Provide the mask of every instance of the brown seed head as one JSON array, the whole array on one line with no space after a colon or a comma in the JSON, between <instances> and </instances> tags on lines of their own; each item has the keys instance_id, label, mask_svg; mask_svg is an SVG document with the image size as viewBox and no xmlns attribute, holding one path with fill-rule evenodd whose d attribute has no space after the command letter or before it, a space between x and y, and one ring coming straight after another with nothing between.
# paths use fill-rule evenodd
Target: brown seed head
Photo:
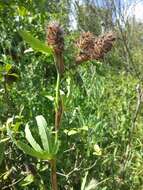
<instances>
[{"instance_id":1,"label":"brown seed head","mask_svg":"<svg viewBox=\"0 0 143 190\"><path fill-rule=\"evenodd\" d=\"M96 60L101 59L102 59L107 52L110 51L116 38L115 34L112 32L110 32L100 37L96 38L90 32L86 32L82 34L77 42L77 47L79 48L79 52L76 58L76 63L81 63L85 61L96 59Z\"/></svg>"},{"instance_id":2,"label":"brown seed head","mask_svg":"<svg viewBox=\"0 0 143 190\"><path fill-rule=\"evenodd\" d=\"M116 37L114 33L112 32L110 32L102 36L97 38L95 41L94 48L94 53L93 58L96 59L102 59L106 53L107 53L112 49L113 45L113 43L116 39Z\"/></svg>"},{"instance_id":3,"label":"brown seed head","mask_svg":"<svg viewBox=\"0 0 143 190\"><path fill-rule=\"evenodd\" d=\"M63 30L60 26L60 24L58 22L54 21L55 22L51 22L48 26L47 31L47 42L49 46L50 44L53 48L55 52L56 53L58 54L63 52L64 48L64 43Z\"/></svg>"},{"instance_id":4,"label":"brown seed head","mask_svg":"<svg viewBox=\"0 0 143 190\"><path fill-rule=\"evenodd\" d=\"M83 62L84 61L90 60L91 55L93 54L94 48L94 41L95 39L92 33L88 32L84 32L77 41L77 43L76 44L79 49L79 53L76 58L76 62L79 63Z\"/></svg>"}]
</instances>

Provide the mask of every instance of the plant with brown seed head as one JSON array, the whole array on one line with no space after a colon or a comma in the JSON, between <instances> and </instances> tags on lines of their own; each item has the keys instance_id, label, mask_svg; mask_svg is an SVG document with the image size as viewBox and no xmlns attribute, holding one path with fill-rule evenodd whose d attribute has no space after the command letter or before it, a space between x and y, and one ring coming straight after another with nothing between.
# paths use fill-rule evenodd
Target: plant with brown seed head
<instances>
[{"instance_id":1,"label":"plant with brown seed head","mask_svg":"<svg viewBox=\"0 0 143 190\"><path fill-rule=\"evenodd\" d=\"M63 57L64 45L64 41L63 30L57 22L53 22L49 24L47 31L47 41L48 45L51 45L54 51L54 57L56 62L57 74L57 83L56 88L55 105L55 132L57 132L59 130L61 123L63 111L63 106L62 101L60 95L60 81L61 77L59 77L63 74L64 70L64 61ZM54 159L50 162L51 164L51 178L52 190L57 190L58 188L57 184L56 167L56 159Z\"/></svg>"},{"instance_id":2,"label":"plant with brown seed head","mask_svg":"<svg viewBox=\"0 0 143 190\"><path fill-rule=\"evenodd\" d=\"M58 72L61 74L64 72L64 62L63 57L64 45L64 41L63 30L58 22L54 21L55 22L51 22L48 26L47 31L47 42L49 46L50 44L53 48L55 56L56 64Z\"/></svg>"},{"instance_id":3,"label":"plant with brown seed head","mask_svg":"<svg viewBox=\"0 0 143 190\"><path fill-rule=\"evenodd\" d=\"M79 52L77 56L76 57L76 63L79 64L85 61L92 60L97 59L95 60L102 59L107 52L110 51L113 46L113 42L115 41L116 37L114 33L112 32L110 32L100 37L96 38L89 32L84 32L80 37L78 41L77 42L77 47L79 48Z\"/></svg>"},{"instance_id":4,"label":"plant with brown seed head","mask_svg":"<svg viewBox=\"0 0 143 190\"><path fill-rule=\"evenodd\" d=\"M41 52L48 54L53 55L55 59L57 71L57 81L55 91L55 95L54 100L55 116L55 120L54 133L52 130L48 130L46 121L43 116L40 115L36 117L39 132L39 136L41 140L42 145L39 144L33 137L28 124L26 125L25 130L25 136L27 140L30 145L28 145L14 137L12 137L12 133L9 132L10 137L11 137L16 145L27 154L42 160L48 160L51 166L51 190L58 190L57 174L56 167L57 153L59 149L59 145L60 143L58 139L59 130L62 124L62 118L64 110L64 97L63 99L60 92L61 84L61 78L64 71L64 61L63 57L64 45L64 40L63 31L58 22L53 22L48 25L47 31L47 44L51 46L50 48L37 39L36 39L26 31L21 31L20 33L25 40L30 43L32 47ZM76 63L80 64L84 61L103 58L106 53L111 50L116 37L113 33L109 33L96 39L91 32L84 32L80 37L76 44L79 49L78 54L76 58ZM9 75L9 77L14 76L17 74L15 70L9 70L9 68L7 72ZM8 100L7 90L6 87L6 82L5 87L6 100ZM53 52L50 50L52 46ZM10 78L6 78L7 76L4 77L8 80ZM67 177L69 175L66 175L66 179ZM54 56L53 53L54 52Z\"/></svg>"}]
</instances>

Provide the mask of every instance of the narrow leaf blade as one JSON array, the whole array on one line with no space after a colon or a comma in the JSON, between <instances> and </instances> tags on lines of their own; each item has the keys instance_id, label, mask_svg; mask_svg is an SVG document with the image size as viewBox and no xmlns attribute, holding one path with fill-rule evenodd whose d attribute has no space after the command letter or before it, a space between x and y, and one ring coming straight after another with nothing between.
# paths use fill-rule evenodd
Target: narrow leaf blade
<instances>
[{"instance_id":1,"label":"narrow leaf blade","mask_svg":"<svg viewBox=\"0 0 143 190\"><path fill-rule=\"evenodd\" d=\"M44 159L43 158L42 154L36 151L28 145L20 141L15 141L15 143L18 147L20 149L25 153L31 156L36 157L40 159Z\"/></svg>"},{"instance_id":2,"label":"narrow leaf blade","mask_svg":"<svg viewBox=\"0 0 143 190\"><path fill-rule=\"evenodd\" d=\"M26 138L27 140L34 149L38 152L42 152L42 150L38 143L37 143L33 137L29 128L29 127L28 123L25 128L25 132Z\"/></svg>"},{"instance_id":3,"label":"narrow leaf blade","mask_svg":"<svg viewBox=\"0 0 143 190\"><path fill-rule=\"evenodd\" d=\"M40 135L43 147L48 153L49 151L49 143L47 135L47 129L46 131L47 127L47 123L43 116L41 115L37 116L36 115L37 126L38 124L39 135Z\"/></svg>"}]
</instances>

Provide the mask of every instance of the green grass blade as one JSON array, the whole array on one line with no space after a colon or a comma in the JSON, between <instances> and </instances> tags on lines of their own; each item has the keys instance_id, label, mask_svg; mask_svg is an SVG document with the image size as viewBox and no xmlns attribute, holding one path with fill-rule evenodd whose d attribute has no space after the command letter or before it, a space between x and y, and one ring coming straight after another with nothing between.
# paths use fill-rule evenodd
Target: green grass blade
<instances>
[{"instance_id":1,"label":"green grass blade","mask_svg":"<svg viewBox=\"0 0 143 190\"><path fill-rule=\"evenodd\" d=\"M50 47L45 45L45 43L44 43L32 36L29 32L21 30L20 32L19 30L19 33L24 40L34 49L41 52L46 54L48 55L52 55L53 52L51 47L50 49Z\"/></svg>"},{"instance_id":2,"label":"green grass blade","mask_svg":"<svg viewBox=\"0 0 143 190\"><path fill-rule=\"evenodd\" d=\"M43 151L39 145L35 140L33 137L29 128L29 127L28 123L25 128L25 132L26 138L27 140L34 149L38 152L42 152Z\"/></svg>"},{"instance_id":3,"label":"green grass blade","mask_svg":"<svg viewBox=\"0 0 143 190\"><path fill-rule=\"evenodd\" d=\"M42 143L43 147L45 151L49 152L49 143L47 135L47 123L43 116L41 115L37 116L36 115L36 119L38 127L39 133Z\"/></svg>"}]
</instances>

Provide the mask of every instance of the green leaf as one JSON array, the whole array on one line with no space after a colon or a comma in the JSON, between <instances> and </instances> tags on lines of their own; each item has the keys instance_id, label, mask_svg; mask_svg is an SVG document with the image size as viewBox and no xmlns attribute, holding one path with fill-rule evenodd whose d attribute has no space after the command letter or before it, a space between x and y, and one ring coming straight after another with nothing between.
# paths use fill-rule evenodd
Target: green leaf
<instances>
[{"instance_id":1,"label":"green leaf","mask_svg":"<svg viewBox=\"0 0 143 190\"><path fill-rule=\"evenodd\" d=\"M78 131L74 130L70 130L68 133L69 136L73 135L78 133Z\"/></svg>"},{"instance_id":2,"label":"green leaf","mask_svg":"<svg viewBox=\"0 0 143 190\"><path fill-rule=\"evenodd\" d=\"M80 128L80 130L87 131L88 131L88 128L90 127L86 126L82 126L84 127Z\"/></svg>"},{"instance_id":3,"label":"green leaf","mask_svg":"<svg viewBox=\"0 0 143 190\"><path fill-rule=\"evenodd\" d=\"M19 31L19 33L24 40L34 49L41 52L46 54L48 55L52 55L53 53L52 48L51 48L47 46L42 42L31 35L29 32L25 31Z\"/></svg>"},{"instance_id":4,"label":"green leaf","mask_svg":"<svg viewBox=\"0 0 143 190\"><path fill-rule=\"evenodd\" d=\"M9 72L12 67L12 65L10 64L6 64L5 67L5 71L8 72Z\"/></svg>"},{"instance_id":5,"label":"green leaf","mask_svg":"<svg viewBox=\"0 0 143 190\"><path fill-rule=\"evenodd\" d=\"M8 74L8 76L10 76L14 77L18 79L20 77L15 73L11 73L13 74Z\"/></svg>"},{"instance_id":6,"label":"green leaf","mask_svg":"<svg viewBox=\"0 0 143 190\"><path fill-rule=\"evenodd\" d=\"M47 136L47 123L43 116L41 115L37 116L36 117L37 124L38 126L39 134L41 138L42 144L44 149L48 152L50 151L49 148L49 144Z\"/></svg>"},{"instance_id":7,"label":"green leaf","mask_svg":"<svg viewBox=\"0 0 143 190\"><path fill-rule=\"evenodd\" d=\"M30 184L34 181L34 176L31 174L30 174L24 178L20 183L21 186L26 186Z\"/></svg>"},{"instance_id":8,"label":"green leaf","mask_svg":"<svg viewBox=\"0 0 143 190\"><path fill-rule=\"evenodd\" d=\"M20 149L25 153L31 156L35 157L39 159L45 160L49 160L53 159L53 156L47 152L46 151L38 152L36 151L28 145L20 141L15 141L15 143L19 149Z\"/></svg>"},{"instance_id":9,"label":"green leaf","mask_svg":"<svg viewBox=\"0 0 143 190\"><path fill-rule=\"evenodd\" d=\"M19 6L17 7L18 11L18 14L21 16L27 16L28 14L28 10L23 6Z\"/></svg>"},{"instance_id":10,"label":"green leaf","mask_svg":"<svg viewBox=\"0 0 143 190\"><path fill-rule=\"evenodd\" d=\"M49 95L44 96L50 100L50 101L54 101L54 97Z\"/></svg>"},{"instance_id":11,"label":"green leaf","mask_svg":"<svg viewBox=\"0 0 143 190\"><path fill-rule=\"evenodd\" d=\"M27 141L28 141L33 148L38 152L41 152L42 150L38 143L37 143L33 137L29 128L29 127L28 123L25 128L25 132Z\"/></svg>"},{"instance_id":12,"label":"green leaf","mask_svg":"<svg viewBox=\"0 0 143 190\"><path fill-rule=\"evenodd\" d=\"M74 129L72 129L68 131L68 136L74 135L78 133L78 131Z\"/></svg>"},{"instance_id":13,"label":"green leaf","mask_svg":"<svg viewBox=\"0 0 143 190\"><path fill-rule=\"evenodd\" d=\"M55 158L55 155L52 154L47 152L48 151L44 151L43 154L43 159L46 160L51 160Z\"/></svg>"},{"instance_id":14,"label":"green leaf","mask_svg":"<svg viewBox=\"0 0 143 190\"><path fill-rule=\"evenodd\" d=\"M43 155L40 153L36 151L28 145L20 141L15 141L15 143L18 147L20 149L27 154L31 156L36 157L40 159L43 159Z\"/></svg>"},{"instance_id":15,"label":"green leaf","mask_svg":"<svg viewBox=\"0 0 143 190\"><path fill-rule=\"evenodd\" d=\"M7 180L8 178L11 174L13 170L12 166L8 171L5 172L3 176L3 180Z\"/></svg>"}]
</instances>

